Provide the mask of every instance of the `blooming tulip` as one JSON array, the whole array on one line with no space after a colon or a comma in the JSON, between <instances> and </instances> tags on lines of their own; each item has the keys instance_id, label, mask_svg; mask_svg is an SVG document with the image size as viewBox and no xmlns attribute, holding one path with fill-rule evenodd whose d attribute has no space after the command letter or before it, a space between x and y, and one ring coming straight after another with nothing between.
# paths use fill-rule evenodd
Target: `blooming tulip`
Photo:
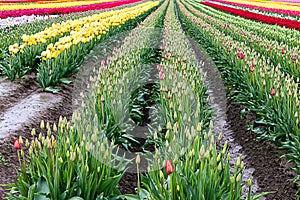
<instances>
[{"instance_id":1,"label":"blooming tulip","mask_svg":"<svg viewBox=\"0 0 300 200\"><path fill-rule=\"evenodd\" d=\"M19 139L15 139L14 142L14 148L17 149L21 149L21 145Z\"/></svg>"},{"instance_id":2,"label":"blooming tulip","mask_svg":"<svg viewBox=\"0 0 300 200\"><path fill-rule=\"evenodd\" d=\"M167 160L166 163L166 172L168 175L172 173L174 170L174 166L173 168L172 161L171 160Z\"/></svg>"}]
</instances>

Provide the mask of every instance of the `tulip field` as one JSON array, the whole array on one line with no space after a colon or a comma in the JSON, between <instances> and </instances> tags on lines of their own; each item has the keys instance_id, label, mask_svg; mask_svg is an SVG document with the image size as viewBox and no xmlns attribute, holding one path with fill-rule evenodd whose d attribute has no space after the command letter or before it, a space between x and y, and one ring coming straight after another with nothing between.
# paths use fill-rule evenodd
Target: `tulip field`
<instances>
[{"instance_id":1,"label":"tulip field","mask_svg":"<svg viewBox=\"0 0 300 200\"><path fill-rule=\"evenodd\" d=\"M227 200L284 199L291 200L300 198L300 87L300 1L284 0L271 1L261 0L246 1L242 0L114 0L0 0L0 199L12 199L45 200L49 199L92 200L112 199L117 200L181 200L185 199L210 200L221 199Z\"/></svg>"}]
</instances>

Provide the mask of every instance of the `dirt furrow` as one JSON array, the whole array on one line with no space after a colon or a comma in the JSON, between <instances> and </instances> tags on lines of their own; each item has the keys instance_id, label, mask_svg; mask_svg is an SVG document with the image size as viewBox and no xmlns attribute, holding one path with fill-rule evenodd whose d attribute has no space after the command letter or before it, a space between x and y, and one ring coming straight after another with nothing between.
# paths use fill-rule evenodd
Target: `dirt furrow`
<instances>
[{"instance_id":1,"label":"dirt furrow","mask_svg":"<svg viewBox=\"0 0 300 200\"><path fill-rule=\"evenodd\" d=\"M27 97L35 91L38 90L39 86L37 82L35 80L35 76L29 75L27 76L26 76L20 80L13 82L6 78L0 78L0 115L2 114L8 109L16 104L22 99L26 98Z\"/></svg>"}]
</instances>

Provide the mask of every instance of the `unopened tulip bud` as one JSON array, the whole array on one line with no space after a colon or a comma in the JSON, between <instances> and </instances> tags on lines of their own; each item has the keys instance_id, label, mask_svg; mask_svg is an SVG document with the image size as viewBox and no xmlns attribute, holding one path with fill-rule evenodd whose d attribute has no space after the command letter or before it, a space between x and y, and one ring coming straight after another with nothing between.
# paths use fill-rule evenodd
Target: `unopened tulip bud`
<instances>
[{"instance_id":1,"label":"unopened tulip bud","mask_svg":"<svg viewBox=\"0 0 300 200\"><path fill-rule=\"evenodd\" d=\"M40 128L43 129L45 128L44 121L43 119L40 124Z\"/></svg>"},{"instance_id":2,"label":"unopened tulip bud","mask_svg":"<svg viewBox=\"0 0 300 200\"><path fill-rule=\"evenodd\" d=\"M251 187L252 185L252 181L249 177L248 182L248 186Z\"/></svg>"},{"instance_id":3,"label":"unopened tulip bud","mask_svg":"<svg viewBox=\"0 0 300 200\"><path fill-rule=\"evenodd\" d=\"M136 164L139 165L140 163L140 156L141 155L137 154L136 159Z\"/></svg>"}]
</instances>

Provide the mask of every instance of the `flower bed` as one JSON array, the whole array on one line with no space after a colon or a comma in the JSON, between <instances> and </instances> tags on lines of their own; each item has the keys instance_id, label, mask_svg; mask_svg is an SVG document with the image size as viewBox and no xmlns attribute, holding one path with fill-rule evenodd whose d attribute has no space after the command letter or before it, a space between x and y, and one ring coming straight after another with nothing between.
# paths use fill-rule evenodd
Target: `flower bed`
<instances>
[{"instance_id":1,"label":"flower bed","mask_svg":"<svg viewBox=\"0 0 300 200\"><path fill-rule=\"evenodd\" d=\"M290 153L286 157L290 159L299 166L300 161L299 156L300 149L299 140L299 118L298 114L299 110L299 93L298 84L291 76L286 74L280 70L280 66L274 66L266 59L261 59L257 58L254 51L250 50L249 45L234 39L230 36L219 30L215 25L207 23L204 19L201 12L195 10L189 11L183 3L178 2L181 11L180 15L188 32L192 34L195 39L208 50L210 54L215 60L219 64L219 68L222 72L224 77L233 89L232 96L242 103L248 106L248 109L255 113L258 118L253 128L254 131L260 134L260 138L271 140L283 148L288 149ZM295 168L295 171L300 174L299 168Z\"/></svg>"},{"instance_id":2,"label":"flower bed","mask_svg":"<svg viewBox=\"0 0 300 200\"><path fill-rule=\"evenodd\" d=\"M247 4L233 2L220 0L216 0L214 1L230 5L246 8L252 9L256 9L262 11L273 13L284 14L282 15L296 16L300 16L300 12L299 11L287 10L282 9L268 8L260 6L251 5Z\"/></svg>"},{"instance_id":3,"label":"flower bed","mask_svg":"<svg viewBox=\"0 0 300 200\"><path fill-rule=\"evenodd\" d=\"M288 28L300 30L300 22L299 22L295 20L286 19L273 17L255 13L249 11L233 8L226 6L219 5L211 2L203 2L204 5L210 6L217 9L227 12L232 13L230 14L236 15L250 19L259 21L264 23L273 24L280 25L278 26L283 26Z\"/></svg>"},{"instance_id":4,"label":"flower bed","mask_svg":"<svg viewBox=\"0 0 300 200\"><path fill-rule=\"evenodd\" d=\"M43 8L37 9L39 8L34 9L16 10L9 10L1 11L0 14L0 18L15 17L34 14L35 15L41 15L60 14L65 14L75 12L81 12L93 10L105 9L114 7L130 3L137 2L139 1L137 0L127 0L123 1L107 2L104 3L88 5L78 6L63 8Z\"/></svg>"}]
</instances>

